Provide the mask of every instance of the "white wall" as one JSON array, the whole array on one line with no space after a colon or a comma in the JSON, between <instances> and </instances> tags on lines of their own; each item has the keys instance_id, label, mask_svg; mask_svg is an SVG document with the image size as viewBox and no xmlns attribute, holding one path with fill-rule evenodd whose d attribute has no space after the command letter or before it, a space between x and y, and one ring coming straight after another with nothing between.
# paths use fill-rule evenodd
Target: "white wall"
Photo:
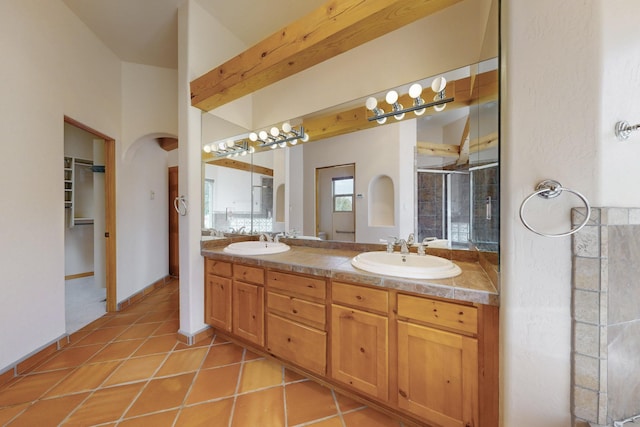
<instances>
[{"instance_id":1,"label":"white wall","mask_svg":"<svg viewBox=\"0 0 640 427\"><path fill-rule=\"evenodd\" d=\"M0 83L4 89L0 98L0 182L4 182L3 193L13 208L2 210L0 224L0 261L3 273L3 296L0 302L0 312L4 321L0 323L0 370L65 334L64 285L64 232L63 177L64 135L63 118L66 114L116 138L120 135L120 63L60 1L7 0L0 2L0 50L3 64L0 68Z\"/></svg>"},{"instance_id":2,"label":"white wall","mask_svg":"<svg viewBox=\"0 0 640 427\"><path fill-rule=\"evenodd\" d=\"M599 168L600 103L602 60L599 14L601 2L596 0L540 1L528 2L503 0L503 43L501 197L501 338L502 391L504 426L566 427L570 425L571 289L571 238L550 239L537 236L525 229L518 218L519 203L532 192L536 183L545 178L558 179L563 185L581 192L596 203ZM569 212L565 209L551 212L530 212L531 218L547 214L568 229Z\"/></svg>"}]
</instances>

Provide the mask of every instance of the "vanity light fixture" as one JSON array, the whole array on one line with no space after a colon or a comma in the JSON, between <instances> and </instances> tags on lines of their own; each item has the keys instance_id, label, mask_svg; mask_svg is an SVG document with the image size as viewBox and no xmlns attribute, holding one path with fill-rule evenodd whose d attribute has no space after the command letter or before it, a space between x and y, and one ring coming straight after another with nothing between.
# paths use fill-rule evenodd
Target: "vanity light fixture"
<instances>
[{"instance_id":1,"label":"vanity light fixture","mask_svg":"<svg viewBox=\"0 0 640 427\"><path fill-rule=\"evenodd\" d=\"M366 101L365 105L368 110L372 111L374 115L372 117L368 117L368 121L376 120L380 124L385 124L387 117L393 116L397 120L402 120L407 112L413 112L418 116L423 115L427 108L433 107L435 111L443 111L447 103L454 101L454 98L447 98L445 91L447 82L445 78L441 76L434 79L431 86L432 91L437 94L433 97L433 102L426 103L422 97L422 86L418 83L414 83L409 89L409 95L414 101L412 106L405 108L398 102L399 96L396 90L389 91L385 98L386 102L391 106L391 112L385 113L382 109L377 106L378 102L375 97L369 97Z\"/></svg>"},{"instance_id":2,"label":"vanity light fixture","mask_svg":"<svg viewBox=\"0 0 640 427\"><path fill-rule=\"evenodd\" d=\"M207 144L203 148L204 153L215 153L216 157L225 157L229 158L248 155L255 152L255 148L250 145L248 141L242 141L236 142L231 139L223 142Z\"/></svg>"},{"instance_id":3,"label":"vanity light fixture","mask_svg":"<svg viewBox=\"0 0 640 427\"><path fill-rule=\"evenodd\" d=\"M260 142L259 147L269 147L273 149L280 147L283 148L287 146L287 143L292 146L297 144L299 140L306 143L309 139L309 135L304 130L302 126L298 129L293 128L288 122L282 124L281 128L275 127L270 128L269 132L263 130L258 133L252 131L249 135L249 139L254 142Z\"/></svg>"}]
</instances>

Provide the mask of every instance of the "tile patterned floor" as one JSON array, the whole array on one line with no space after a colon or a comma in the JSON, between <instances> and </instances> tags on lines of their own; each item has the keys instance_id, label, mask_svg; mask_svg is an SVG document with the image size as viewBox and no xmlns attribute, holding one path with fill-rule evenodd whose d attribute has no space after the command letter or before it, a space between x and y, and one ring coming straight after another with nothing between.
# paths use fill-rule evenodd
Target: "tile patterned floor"
<instances>
[{"instance_id":1,"label":"tile patterned floor","mask_svg":"<svg viewBox=\"0 0 640 427\"><path fill-rule=\"evenodd\" d=\"M141 426L286 427L303 426L326 427L400 427L399 422L336 393L224 339L213 337L190 347L178 342L178 282L174 281L151 294L144 300L119 313L106 315L77 332L72 338L72 344L41 362L25 374L0 387L0 426L107 426L132 427Z\"/></svg>"}]
</instances>

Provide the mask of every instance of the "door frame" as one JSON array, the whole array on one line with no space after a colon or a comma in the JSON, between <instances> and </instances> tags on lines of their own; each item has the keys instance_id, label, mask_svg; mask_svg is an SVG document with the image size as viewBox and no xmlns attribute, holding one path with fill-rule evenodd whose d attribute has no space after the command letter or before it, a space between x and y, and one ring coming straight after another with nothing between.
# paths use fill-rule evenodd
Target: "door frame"
<instances>
[{"instance_id":1,"label":"door frame","mask_svg":"<svg viewBox=\"0 0 640 427\"><path fill-rule=\"evenodd\" d=\"M105 237L106 251L105 255L106 283L106 312L117 312L116 257L117 253L116 242L116 187L115 170L116 166L115 145L115 139L104 134L65 115L64 122L83 130L104 141L105 173Z\"/></svg>"}]
</instances>

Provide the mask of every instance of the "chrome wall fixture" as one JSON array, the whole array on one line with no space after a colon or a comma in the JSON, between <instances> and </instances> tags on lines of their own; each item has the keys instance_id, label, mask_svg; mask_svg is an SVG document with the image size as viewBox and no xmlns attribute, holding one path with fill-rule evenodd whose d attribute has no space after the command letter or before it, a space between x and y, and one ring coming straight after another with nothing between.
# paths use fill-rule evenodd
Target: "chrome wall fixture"
<instances>
[{"instance_id":1,"label":"chrome wall fixture","mask_svg":"<svg viewBox=\"0 0 640 427\"><path fill-rule=\"evenodd\" d=\"M407 112L413 112L417 116L424 114L427 108L433 107L435 111L443 111L447 103L454 101L453 97L447 99L445 91L447 82L444 77L437 77L432 81L431 88L435 95L432 102L426 103L422 96L423 87L417 82L410 86L408 94L414 100L412 106L406 108L398 102L399 95L397 91L392 90L387 93L385 100L391 107L391 111L386 113L383 109L379 108L377 99L374 97L369 97L366 101L365 105L368 110L372 111L374 115L368 118L368 121L377 121L378 124L384 124L387 118L392 116L397 120L402 120Z\"/></svg>"},{"instance_id":2,"label":"chrome wall fixture","mask_svg":"<svg viewBox=\"0 0 640 427\"><path fill-rule=\"evenodd\" d=\"M213 143L203 146L203 151L206 153L215 153L216 157L226 157L228 158L242 156L255 152L255 148L246 141L241 141L237 142L230 139L229 140L217 143Z\"/></svg>"},{"instance_id":3,"label":"chrome wall fixture","mask_svg":"<svg viewBox=\"0 0 640 427\"><path fill-rule=\"evenodd\" d=\"M263 130L258 133L254 132L249 134L249 139L254 142L260 142L259 147L283 148L287 146L287 142L290 146L297 145L298 141L306 142L309 140L309 136L301 125L299 129L293 128L288 122L284 122L280 128L274 126L269 131Z\"/></svg>"},{"instance_id":4,"label":"chrome wall fixture","mask_svg":"<svg viewBox=\"0 0 640 427\"><path fill-rule=\"evenodd\" d=\"M627 140L632 132L640 129L640 124L631 125L626 121L618 121L615 126L615 134L618 140L622 141Z\"/></svg>"}]
</instances>

